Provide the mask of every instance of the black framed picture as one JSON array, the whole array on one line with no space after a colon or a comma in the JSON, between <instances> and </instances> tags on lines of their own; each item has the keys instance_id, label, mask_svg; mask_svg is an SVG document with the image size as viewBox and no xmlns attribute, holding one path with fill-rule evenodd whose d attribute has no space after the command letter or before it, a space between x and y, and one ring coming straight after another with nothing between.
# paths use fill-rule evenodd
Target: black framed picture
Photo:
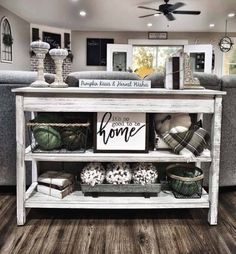
<instances>
[{"instance_id":1,"label":"black framed picture","mask_svg":"<svg viewBox=\"0 0 236 254\"><path fill-rule=\"evenodd\" d=\"M94 152L96 153L100 152L107 153L115 152L114 153L128 152L143 153L148 153L148 142L149 138L148 136L149 132L148 123L148 114L144 113L137 113L115 112L99 112L95 113L94 130Z\"/></svg>"},{"instance_id":2,"label":"black framed picture","mask_svg":"<svg viewBox=\"0 0 236 254\"><path fill-rule=\"evenodd\" d=\"M61 49L61 34L51 33L47 32L43 32L43 41L49 43L50 45L50 47L51 49L60 47Z\"/></svg>"},{"instance_id":3,"label":"black framed picture","mask_svg":"<svg viewBox=\"0 0 236 254\"><path fill-rule=\"evenodd\" d=\"M87 38L87 65L90 66L106 66L107 50L107 44L112 44L114 43L114 39L109 39L91 38Z\"/></svg>"}]
</instances>

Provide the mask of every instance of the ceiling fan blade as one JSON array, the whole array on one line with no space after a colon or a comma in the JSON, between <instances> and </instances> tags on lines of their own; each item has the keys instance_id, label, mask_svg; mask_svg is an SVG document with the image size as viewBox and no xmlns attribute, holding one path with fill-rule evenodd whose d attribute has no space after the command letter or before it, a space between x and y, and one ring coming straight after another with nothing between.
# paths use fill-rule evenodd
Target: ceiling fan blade
<instances>
[{"instance_id":1,"label":"ceiling fan blade","mask_svg":"<svg viewBox=\"0 0 236 254\"><path fill-rule=\"evenodd\" d=\"M139 18L143 18L153 16L156 14L151 14L147 15L139 16Z\"/></svg>"},{"instance_id":2,"label":"ceiling fan blade","mask_svg":"<svg viewBox=\"0 0 236 254\"><path fill-rule=\"evenodd\" d=\"M178 2L174 4L167 9L170 9L168 10L172 12L177 9L185 5L185 4L181 2Z\"/></svg>"},{"instance_id":3,"label":"ceiling fan blade","mask_svg":"<svg viewBox=\"0 0 236 254\"><path fill-rule=\"evenodd\" d=\"M194 15L198 15L202 12L200 11L173 11L174 14L183 14Z\"/></svg>"},{"instance_id":4,"label":"ceiling fan blade","mask_svg":"<svg viewBox=\"0 0 236 254\"><path fill-rule=\"evenodd\" d=\"M144 1L138 4L142 5L146 5L150 4L155 3L158 1L156 0L152 0L148 1Z\"/></svg>"},{"instance_id":5,"label":"ceiling fan blade","mask_svg":"<svg viewBox=\"0 0 236 254\"><path fill-rule=\"evenodd\" d=\"M151 8L143 6L138 6L138 8L150 10L155 11L160 11L157 9Z\"/></svg>"},{"instance_id":6,"label":"ceiling fan blade","mask_svg":"<svg viewBox=\"0 0 236 254\"><path fill-rule=\"evenodd\" d=\"M169 21L171 21L175 20L175 17L171 14L173 13L169 13L165 14L165 15Z\"/></svg>"}]
</instances>

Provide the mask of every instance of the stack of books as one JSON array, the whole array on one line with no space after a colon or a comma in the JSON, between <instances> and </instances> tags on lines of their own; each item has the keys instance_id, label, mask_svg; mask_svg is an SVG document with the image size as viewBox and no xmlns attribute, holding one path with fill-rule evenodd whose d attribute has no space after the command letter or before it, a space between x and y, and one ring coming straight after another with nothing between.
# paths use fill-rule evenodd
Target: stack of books
<instances>
[{"instance_id":1,"label":"stack of books","mask_svg":"<svg viewBox=\"0 0 236 254\"><path fill-rule=\"evenodd\" d=\"M37 191L41 193L61 199L68 195L74 191L75 182L75 178L73 174L57 171L47 171L39 176L38 180Z\"/></svg>"}]
</instances>

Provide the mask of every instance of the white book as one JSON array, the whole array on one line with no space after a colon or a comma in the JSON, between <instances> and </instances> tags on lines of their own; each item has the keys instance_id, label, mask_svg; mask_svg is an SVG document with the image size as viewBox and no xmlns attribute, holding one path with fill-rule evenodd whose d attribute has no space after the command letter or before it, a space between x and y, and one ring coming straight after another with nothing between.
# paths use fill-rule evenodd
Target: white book
<instances>
[{"instance_id":1,"label":"white book","mask_svg":"<svg viewBox=\"0 0 236 254\"><path fill-rule=\"evenodd\" d=\"M37 187L37 191L44 194L57 198L62 199L66 196L73 192L74 190L74 185L71 185L62 190L58 190L50 187L38 184Z\"/></svg>"},{"instance_id":2,"label":"white book","mask_svg":"<svg viewBox=\"0 0 236 254\"><path fill-rule=\"evenodd\" d=\"M172 75L173 71L172 59L171 57L167 59L166 64L165 79L165 80L164 84L166 89L173 89L173 79Z\"/></svg>"},{"instance_id":3,"label":"white book","mask_svg":"<svg viewBox=\"0 0 236 254\"><path fill-rule=\"evenodd\" d=\"M57 171L48 171L42 174L38 177L38 182L50 185L55 185L59 187L65 187L72 184L74 181L74 176L73 174Z\"/></svg>"}]
</instances>

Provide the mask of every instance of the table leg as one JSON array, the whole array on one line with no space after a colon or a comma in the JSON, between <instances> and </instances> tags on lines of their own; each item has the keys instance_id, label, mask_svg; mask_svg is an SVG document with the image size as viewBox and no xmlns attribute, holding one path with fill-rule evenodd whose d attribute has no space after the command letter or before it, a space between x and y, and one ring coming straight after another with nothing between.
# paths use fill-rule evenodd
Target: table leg
<instances>
[{"instance_id":1,"label":"table leg","mask_svg":"<svg viewBox=\"0 0 236 254\"><path fill-rule=\"evenodd\" d=\"M24 225L26 220L25 198L26 185L25 180L26 176L25 167L25 162L24 158L25 152L25 119L23 107L23 96L17 95L16 98L16 164L17 186L17 225Z\"/></svg>"},{"instance_id":2,"label":"table leg","mask_svg":"<svg viewBox=\"0 0 236 254\"><path fill-rule=\"evenodd\" d=\"M208 215L208 221L210 225L217 225L218 205L219 184L219 180L220 158L220 151L221 133L221 129L222 107L222 97L215 96L217 97L215 99L214 114L212 119L211 138L212 145L211 150L212 160L209 173L209 195L210 207Z\"/></svg>"}]
</instances>

